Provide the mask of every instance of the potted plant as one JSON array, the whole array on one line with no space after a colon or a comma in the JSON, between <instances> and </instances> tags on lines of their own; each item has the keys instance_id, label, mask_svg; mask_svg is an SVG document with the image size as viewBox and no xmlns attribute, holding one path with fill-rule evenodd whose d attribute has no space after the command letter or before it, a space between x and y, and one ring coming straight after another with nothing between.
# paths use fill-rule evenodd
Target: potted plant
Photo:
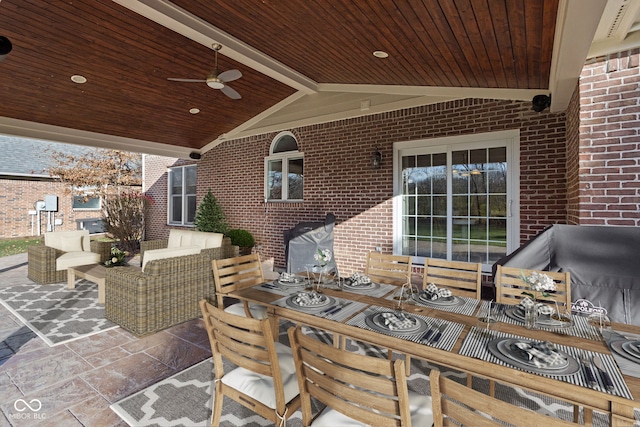
<instances>
[{"instance_id":1,"label":"potted plant","mask_svg":"<svg viewBox=\"0 0 640 427\"><path fill-rule=\"evenodd\" d=\"M252 248L255 244L255 240L253 236L249 231L242 229L231 229L225 234L230 238L232 245L237 245L240 249L240 255L247 255L251 253Z\"/></svg>"}]
</instances>

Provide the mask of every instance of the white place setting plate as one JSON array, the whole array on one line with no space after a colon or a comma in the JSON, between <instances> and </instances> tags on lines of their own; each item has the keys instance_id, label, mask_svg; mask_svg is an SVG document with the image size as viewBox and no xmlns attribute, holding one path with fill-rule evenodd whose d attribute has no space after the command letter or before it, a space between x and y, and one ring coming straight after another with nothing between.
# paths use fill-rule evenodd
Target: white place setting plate
<instances>
[{"instance_id":1,"label":"white place setting plate","mask_svg":"<svg viewBox=\"0 0 640 427\"><path fill-rule=\"evenodd\" d=\"M398 315L395 312L389 311L387 312L379 312L368 315L365 319L365 323L371 328L377 331L388 333L401 334L426 332L427 326L426 322L420 318L403 312L404 318L411 320L411 325L405 328L391 329L385 320L385 313L390 313L394 315Z\"/></svg>"},{"instance_id":2,"label":"white place setting plate","mask_svg":"<svg viewBox=\"0 0 640 427\"><path fill-rule=\"evenodd\" d=\"M465 301L455 295L448 297L441 297L434 300L426 298L425 292L421 292L416 295L414 293L414 299L419 302L426 304L429 304L439 306L455 306L464 305Z\"/></svg>"},{"instance_id":3,"label":"white place setting plate","mask_svg":"<svg viewBox=\"0 0 640 427\"><path fill-rule=\"evenodd\" d=\"M343 288L351 291L362 291L375 289L379 288L379 284L373 282L369 282L364 284L358 284L354 285L347 281L345 281L344 285L343 283Z\"/></svg>"},{"instance_id":4,"label":"white place setting plate","mask_svg":"<svg viewBox=\"0 0 640 427\"><path fill-rule=\"evenodd\" d=\"M288 306L303 309L315 310L316 309L328 307L335 304L336 300L332 297L327 295L322 294L318 294L319 296L316 302L309 304L300 305L298 301L300 297L296 294L291 296L287 298L286 303Z\"/></svg>"},{"instance_id":5,"label":"white place setting plate","mask_svg":"<svg viewBox=\"0 0 640 427\"><path fill-rule=\"evenodd\" d=\"M522 340L511 338L498 338L491 340L488 344L488 349L493 355L502 361L519 368L534 371L532 372L561 376L572 375L580 371L580 365L573 357L561 351L555 350L562 355L566 362L554 366L542 367L536 366L534 363L524 359L518 352L511 350L512 345Z\"/></svg>"},{"instance_id":6,"label":"white place setting plate","mask_svg":"<svg viewBox=\"0 0 640 427\"><path fill-rule=\"evenodd\" d=\"M572 322L565 322L553 319L549 316L539 315L537 320L537 324L542 327L555 328L567 328L572 326ZM513 307L505 308L505 314L512 319L517 320L524 323L524 311L518 306Z\"/></svg>"},{"instance_id":7,"label":"white place setting plate","mask_svg":"<svg viewBox=\"0 0 640 427\"><path fill-rule=\"evenodd\" d=\"M620 340L610 342L610 346L613 351L619 355L631 361L636 363L640 363L640 352L636 346L640 345L640 341Z\"/></svg>"},{"instance_id":8,"label":"white place setting plate","mask_svg":"<svg viewBox=\"0 0 640 427\"><path fill-rule=\"evenodd\" d=\"M307 279L301 276L297 276L292 280L282 281L279 279L274 280L274 284L282 286L288 286L292 287L305 286L307 283Z\"/></svg>"}]
</instances>

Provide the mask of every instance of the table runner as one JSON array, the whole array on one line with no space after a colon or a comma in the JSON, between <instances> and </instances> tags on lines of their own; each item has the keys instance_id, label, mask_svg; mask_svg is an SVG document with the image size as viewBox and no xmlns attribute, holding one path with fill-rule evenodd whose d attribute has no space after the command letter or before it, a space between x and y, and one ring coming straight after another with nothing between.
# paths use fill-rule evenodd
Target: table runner
<instances>
[{"instance_id":1,"label":"table runner","mask_svg":"<svg viewBox=\"0 0 640 427\"><path fill-rule=\"evenodd\" d=\"M382 297L386 295L390 292L394 290L399 289L399 286L390 284L378 283L379 287L372 289L353 290L351 289L343 288L343 292L352 292L350 293L365 295L373 297ZM333 286L332 289L335 289L335 286Z\"/></svg>"},{"instance_id":2,"label":"table runner","mask_svg":"<svg viewBox=\"0 0 640 427\"><path fill-rule=\"evenodd\" d=\"M432 304L416 299L412 299L403 303L406 305L417 305L439 310L443 311L452 312L469 316L473 315L473 313L477 306L480 301L476 299L464 297L456 297L463 300L465 304L459 305L450 305L452 306ZM385 299L393 299L394 295L392 294Z\"/></svg>"},{"instance_id":3,"label":"table runner","mask_svg":"<svg viewBox=\"0 0 640 427\"><path fill-rule=\"evenodd\" d=\"M451 351L463 329L464 325L458 323L411 313L409 314L420 318L425 321L430 328L436 328L442 324L446 325L446 328L438 342L425 344L434 347L448 351ZM367 325L365 320L368 315L379 312L389 311L389 308L377 306L370 306L368 309L358 314L346 322L347 324L381 333L385 333L372 329ZM403 339L420 343L425 333L424 331L416 333L399 334L390 332L386 335L391 335Z\"/></svg>"},{"instance_id":4,"label":"table runner","mask_svg":"<svg viewBox=\"0 0 640 427\"><path fill-rule=\"evenodd\" d=\"M488 342L496 338L511 338L529 340L531 339L502 332L487 330L483 328L479 329L473 326L465 339L458 354L466 356L528 372L538 375L555 379L572 384L590 388L585 377L582 367L579 372L571 375L561 376L535 372L534 370L522 369L505 362L493 355L488 348ZM596 368L593 369L598 385L593 387L596 390L606 393L624 397L633 400L633 397L620 372L613 357L609 355L557 344L555 344L557 348L580 361L580 356L586 356L590 361L594 355L599 355L615 387L613 391L607 391Z\"/></svg>"},{"instance_id":5,"label":"table runner","mask_svg":"<svg viewBox=\"0 0 640 427\"><path fill-rule=\"evenodd\" d=\"M257 286L257 288L263 291L269 292L280 295L284 296L289 295L296 292L304 291L305 289L304 285L302 286L291 286L286 288L276 284L275 282L269 282L261 285Z\"/></svg>"},{"instance_id":6,"label":"table runner","mask_svg":"<svg viewBox=\"0 0 640 427\"><path fill-rule=\"evenodd\" d=\"M332 307L310 308L298 307L288 305L286 302L290 296L286 296L271 303L273 304L282 307L321 317L340 322L346 319L355 313L365 308L368 304L335 297L336 301L335 305L333 307L336 307L340 304L348 304L336 313L330 314L331 310L328 309ZM329 313L325 312L329 311Z\"/></svg>"},{"instance_id":7,"label":"table runner","mask_svg":"<svg viewBox=\"0 0 640 427\"><path fill-rule=\"evenodd\" d=\"M552 327L540 326L541 331L542 330L553 332L562 335L566 335L579 337L596 341L602 341L602 338L598 330L587 322L587 317L575 314L572 316L574 325L570 327ZM523 325L523 322L521 322L508 316L505 311L508 308L515 307L514 305L498 303L493 302L491 307L495 307L497 314L496 316L498 321L511 324ZM489 301L483 301L479 309L479 313L485 312L488 308Z\"/></svg>"}]
</instances>

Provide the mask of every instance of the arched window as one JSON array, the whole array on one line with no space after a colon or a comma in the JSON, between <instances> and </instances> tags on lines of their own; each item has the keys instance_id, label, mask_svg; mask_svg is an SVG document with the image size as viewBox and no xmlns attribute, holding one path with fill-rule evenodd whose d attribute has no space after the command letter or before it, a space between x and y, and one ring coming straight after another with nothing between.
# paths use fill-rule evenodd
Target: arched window
<instances>
[{"instance_id":1,"label":"arched window","mask_svg":"<svg viewBox=\"0 0 640 427\"><path fill-rule=\"evenodd\" d=\"M280 132L273 140L270 149L270 154L265 160L265 198L269 201L299 201L303 200L303 155L298 149L298 144L294 135L290 132Z\"/></svg>"}]
</instances>

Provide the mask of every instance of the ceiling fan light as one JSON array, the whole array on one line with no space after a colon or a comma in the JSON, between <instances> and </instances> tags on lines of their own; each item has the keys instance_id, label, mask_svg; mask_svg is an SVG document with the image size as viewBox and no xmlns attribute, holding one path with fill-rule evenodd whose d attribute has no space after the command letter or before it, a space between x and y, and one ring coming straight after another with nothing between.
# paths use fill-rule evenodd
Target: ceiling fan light
<instances>
[{"instance_id":1,"label":"ceiling fan light","mask_svg":"<svg viewBox=\"0 0 640 427\"><path fill-rule=\"evenodd\" d=\"M210 87L216 89L221 89L224 87L224 83L221 81L217 79L209 79L211 80L207 80L206 84Z\"/></svg>"}]
</instances>

